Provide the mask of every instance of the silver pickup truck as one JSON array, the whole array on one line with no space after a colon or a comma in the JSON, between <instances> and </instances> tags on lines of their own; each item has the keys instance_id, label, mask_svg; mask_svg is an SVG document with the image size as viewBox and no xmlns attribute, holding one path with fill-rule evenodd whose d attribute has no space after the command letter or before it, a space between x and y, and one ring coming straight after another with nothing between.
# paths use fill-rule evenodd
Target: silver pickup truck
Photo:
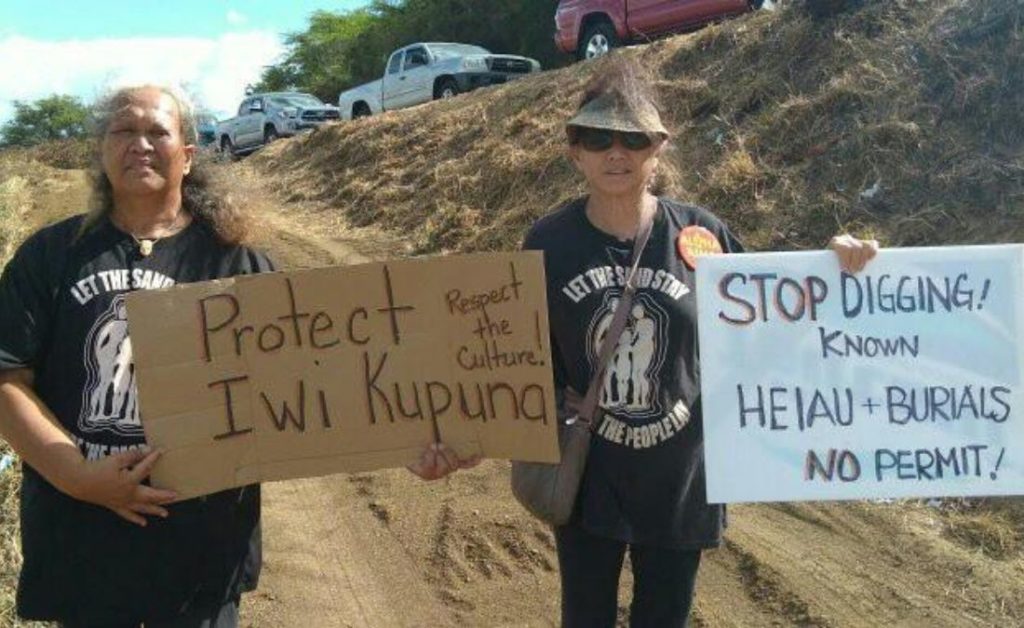
<instances>
[{"instance_id":1,"label":"silver pickup truck","mask_svg":"<svg viewBox=\"0 0 1024 628\"><path fill-rule=\"evenodd\" d=\"M313 95L296 92L270 92L250 95L241 103L236 117L218 123L216 129L217 145L223 153L238 155L250 152L280 137L294 136L298 133L321 125L328 121L340 119L337 107L324 104Z\"/></svg>"},{"instance_id":2,"label":"silver pickup truck","mask_svg":"<svg viewBox=\"0 0 1024 628\"><path fill-rule=\"evenodd\" d=\"M499 84L526 74L540 71L540 64L535 60L521 56L493 54L481 47L454 43L416 43L398 50L391 55L383 78L340 93L338 99L338 108L344 119L351 119L415 105L437 99L448 98L483 86Z\"/></svg>"}]
</instances>

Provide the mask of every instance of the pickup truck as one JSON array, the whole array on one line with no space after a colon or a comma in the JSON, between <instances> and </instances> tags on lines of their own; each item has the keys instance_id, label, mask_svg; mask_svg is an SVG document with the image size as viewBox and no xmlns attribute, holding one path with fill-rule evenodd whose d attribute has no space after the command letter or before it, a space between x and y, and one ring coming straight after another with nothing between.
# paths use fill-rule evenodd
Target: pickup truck
<instances>
[{"instance_id":1,"label":"pickup truck","mask_svg":"<svg viewBox=\"0 0 1024 628\"><path fill-rule=\"evenodd\" d=\"M555 44L561 51L574 54L581 60L602 56L615 47L671 32L696 28L706 23L760 8L766 0L560 0L555 15Z\"/></svg>"},{"instance_id":2,"label":"pickup truck","mask_svg":"<svg viewBox=\"0 0 1024 628\"><path fill-rule=\"evenodd\" d=\"M281 137L293 136L300 132L320 126L326 122L339 119L339 112L334 106L325 104L312 95L298 92L270 92L253 94L244 99L240 105L236 117L218 123L216 127L217 145L222 152L236 156L253 151Z\"/></svg>"},{"instance_id":3,"label":"pickup truck","mask_svg":"<svg viewBox=\"0 0 1024 628\"><path fill-rule=\"evenodd\" d=\"M540 71L540 65L536 60L519 56L493 54L482 47L453 43L416 43L397 50L390 56L383 78L340 93L338 99L338 107L344 119L353 119L391 110L408 107L437 99L448 98L483 86L499 84L526 74Z\"/></svg>"}]
</instances>

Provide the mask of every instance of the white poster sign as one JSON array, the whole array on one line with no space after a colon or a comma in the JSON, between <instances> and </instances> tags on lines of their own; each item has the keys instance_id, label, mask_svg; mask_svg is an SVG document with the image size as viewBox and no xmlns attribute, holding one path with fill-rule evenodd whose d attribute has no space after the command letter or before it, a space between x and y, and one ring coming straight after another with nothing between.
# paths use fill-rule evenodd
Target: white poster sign
<instances>
[{"instance_id":1,"label":"white poster sign","mask_svg":"<svg viewBox=\"0 0 1024 628\"><path fill-rule=\"evenodd\" d=\"M1024 495L1024 404L1022 374L1022 276L1024 245L884 250L862 272L852 276L841 272L832 252L782 253L701 257L697 279L708 500L713 503L945 496Z\"/></svg>"}]
</instances>

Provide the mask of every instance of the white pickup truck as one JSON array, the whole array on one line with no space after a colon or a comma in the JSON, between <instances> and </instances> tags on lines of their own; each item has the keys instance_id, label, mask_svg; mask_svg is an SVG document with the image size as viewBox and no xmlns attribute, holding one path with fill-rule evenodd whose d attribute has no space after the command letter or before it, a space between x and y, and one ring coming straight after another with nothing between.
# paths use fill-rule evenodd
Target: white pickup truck
<instances>
[{"instance_id":1,"label":"white pickup truck","mask_svg":"<svg viewBox=\"0 0 1024 628\"><path fill-rule=\"evenodd\" d=\"M534 59L513 55L496 55L481 47L454 43L416 43L397 50L390 57L383 78L340 93L338 99L338 107L343 118L350 119L377 114L384 111L408 107L437 99L448 98L483 86L499 84L526 74L540 71L540 64Z\"/></svg>"},{"instance_id":2,"label":"white pickup truck","mask_svg":"<svg viewBox=\"0 0 1024 628\"><path fill-rule=\"evenodd\" d=\"M239 155L253 151L280 137L293 136L300 132L320 126L326 122L339 119L339 110L333 106L325 104L310 94L295 92L269 92L249 95L240 105L236 117L218 123L216 127L216 143L222 152L233 155Z\"/></svg>"}]
</instances>

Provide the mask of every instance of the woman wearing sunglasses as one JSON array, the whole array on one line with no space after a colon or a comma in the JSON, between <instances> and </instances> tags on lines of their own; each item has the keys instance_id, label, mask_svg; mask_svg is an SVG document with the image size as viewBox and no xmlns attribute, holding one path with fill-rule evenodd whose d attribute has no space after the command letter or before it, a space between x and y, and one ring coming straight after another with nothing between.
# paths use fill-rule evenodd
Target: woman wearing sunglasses
<instances>
[{"instance_id":1,"label":"woman wearing sunglasses","mask_svg":"<svg viewBox=\"0 0 1024 628\"><path fill-rule=\"evenodd\" d=\"M589 193L536 222L525 239L525 249L544 250L556 388L576 403L592 384L598 406L586 469L571 521L555 529L562 584L562 623L565 628L615 626L619 575L628 548L634 579L631 626L686 626L702 549L719 546L724 520L724 507L706 503L694 279L701 255L740 252L743 247L722 221L705 209L655 195L650 189L670 135L663 124L649 83L636 63L619 56L597 70L574 117L567 123L568 157L585 178ZM832 243L844 268L855 273L873 256L878 245L841 235ZM634 241L639 238L633 295L617 327L612 322L633 265ZM607 337L618 334L601 377L595 377L600 349Z\"/></svg>"}]
</instances>

